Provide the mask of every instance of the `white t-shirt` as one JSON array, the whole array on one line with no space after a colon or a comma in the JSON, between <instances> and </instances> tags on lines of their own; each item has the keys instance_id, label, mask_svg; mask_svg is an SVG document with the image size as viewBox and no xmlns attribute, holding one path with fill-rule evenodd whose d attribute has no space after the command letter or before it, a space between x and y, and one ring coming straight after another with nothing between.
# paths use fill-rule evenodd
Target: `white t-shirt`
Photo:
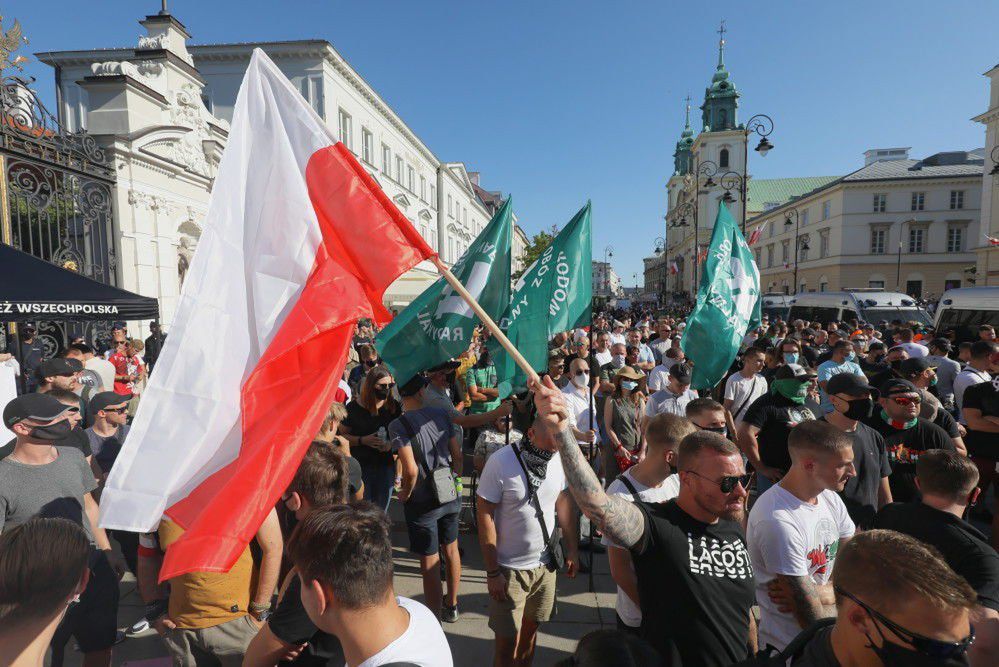
<instances>
[{"instance_id":1,"label":"white t-shirt","mask_svg":"<svg viewBox=\"0 0 999 667\"><path fill-rule=\"evenodd\" d=\"M17 396L16 381L16 377L20 372L20 368L19 363L16 358L12 357L5 362L0 362L0 405L5 406ZM0 443L6 443L10 440L14 439L15 435L0 421Z\"/></svg>"},{"instance_id":2,"label":"white t-shirt","mask_svg":"<svg viewBox=\"0 0 999 667\"><path fill-rule=\"evenodd\" d=\"M781 613L769 598L767 584L779 575L809 577L817 585L824 585L830 580L839 546L839 540L854 535L855 527L843 502L835 492L827 490L819 494L816 505L806 504L777 483L761 495L750 512L748 520L747 541L756 584L756 597L761 610L759 633L760 646L772 645L781 650L802 630L791 613Z\"/></svg>"},{"instance_id":3,"label":"white t-shirt","mask_svg":"<svg viewBox=\"0 0 999 667\"><path fill-rule=\"evenodd\" d=\"M409 624L405 632L383 649L356 667L377 667L395 662L404 662L426 667L453 667L453 661L449 645L440 623L426 606L408 598L397 596L397 603L408 612L410 619Z\"/></svg>"},{"instance_id":4,"label":"white t-shirt","mask_svg":"<svg viewBox=\"0 0 999 667\"><path fill-rule=\"evenodd\" d=\"M601 367L611 363L613 356L608 347L608 349L602 352L594 349L594 357L597 363L597 367Z\"/></svg>"},{"instance_id":5,"label":"white t-shirt","mask_svg":"<svg viewBox=\"0 0 999 667\"><path fill-rule=\"evenodd\" d=\"M913 342L904 342L906 343L901 343L897 346L906 350L910 358L917 358L929 356L929 351L927 347L921 344Z\"/></svg>"},{"instance_id":6,"label":"white t-shirt","mask_svg":"<svg viewBox=\"0 0 999 667\"><path fill-rule=\"evenodd\" d=\"M562 390L571 413L577 430L584 433L590 430L590 416L592 410L593 412L593 429L598 431L598 422L596 418L595 403L592 397L587 390L579 390L571 381Z\"/></svg>"},{"instance_id":7,"label":"white t-shirt","mask_svg":"<svg viewBox=\"0 0 999 667\"><path fill-rule=\"evenodd\" d=\"M673 393L667 389L663 389L652 394L647 401L645 414L650 417L663 413L673 414L678 416L685 417L686 415L685 409L687 404L698 397L695 391L688 389L683 393L678 395Z\"/></svg>"},{"instance_id":8,"label":"white t-shirt","mask_svg":"<svg viewBox=\"0 0 999 667\"><path fill-rule=\"evenodd\" d=\"M534 569L542 565L542 557L545 551L545 541L532 503L527 502L528 490L526 475L517 458L512 447L504 447L493 454L488 460L478 481L477 494L485 500L498 505L494 517L496 526L498 562L500 566L520 570ZM567 486L559 454L555 453L548 465L546 476L537 493L548 530L552 531L556 525L555 502L558 496Z\"/></svg>"},{"instance_id":9,"label":"white t-shirt","mask_svg":"<svg viewBox=\"0 0 999 667\"><path fill-rule=\"evenodd\" d=\"M609 335L611 345L620 344L626 344L625 333L617 333L611 332Z\"/></svg>"},{"instance_id":10,"label":"white t-shirt","mask_svg":"<svg viewBox=\"0 0 999 667\"><path fill-rule=\"evenodd\" d=\"M733 418L736 424L740 424L751 404L758 398L767 393L768 388L766 380L757 373L747 379L740 371L730 376L726 382L723 398L733 401L731 411L738 411L738 413L733 412Z\"/></svg>"},{"instance_id":11,"label":"white t-shirt","mask_svg":"<svg viewBox=\"0 0 999 667\"><path fill-rule=\"evenodd\" d=\"M666 357L662 359L662 363L653 368L649 373L647 384L650 391L654 392L662 390L668 386L669 372L670 368L677 363L676 359Z\"/></svg>"},{"instance_id":12,"label":"white t-shirt","mask_svg":"<svg viewBox=\"0 0 999 667\"><path fill-rule=\"evenodd\" d=\"M639 498L644 502L653 503L662 503L677 497L680 489L679 475L675 474L670 475L657 487L649 487L642 484L633 477L630 468L612 482L607 489L607 494L621 497L629 502L634 502L634 495L620 479L625 476L638 493ZM642 616L640 608L619 586L617 590L616 606L617 614L626 625L633 628L641 627ZM619 548L604 535L601 543L607 548Z\"/></svg>"},{"instance_id":13,"label":"white t-shirt","mask_svg":"<svg viewBox=\"0 0 999 667\"><path fill-rule=\"evenodd\" d=\"M954 396L954 402L959 411L963 408L963 397L967 388L981 383L990 381L992 376L987 372L978 370L970 366L968 366L959 373L956 377L953 384ZM961 422L967 424L962 413L961 418Z\"/></svg>"}]
</instances>

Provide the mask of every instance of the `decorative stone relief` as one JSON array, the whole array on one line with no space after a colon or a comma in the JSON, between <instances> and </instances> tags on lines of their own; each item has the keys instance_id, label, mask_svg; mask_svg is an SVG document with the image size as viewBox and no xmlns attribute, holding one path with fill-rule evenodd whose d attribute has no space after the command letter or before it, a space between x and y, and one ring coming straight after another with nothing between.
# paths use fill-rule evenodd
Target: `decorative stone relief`
<instances>
[{"instance_id":1,"label":"decorative stone relief","mask_svg":"<svg viewBox=\"0 0 999 667\"><path fill-rule=\"evenodd\" d=\"M140 78L141 75L135 65L127 61L109 61L100 63L93 63L91 66L92 73L96 76L105 76L126 75L135 78Z\"/></svg>"},{"instance_id":2,"label":"decorative stone relief","mask_svg":"<svg viewBox=\"0 0 999 667\"><path fill-rule=\"evenodd\" d=\"M146 60L140 62L137 66L138 70L142 75L155 78L159 76L164 70L163 64L156 61Z\"/></svg>"}]
</instances>

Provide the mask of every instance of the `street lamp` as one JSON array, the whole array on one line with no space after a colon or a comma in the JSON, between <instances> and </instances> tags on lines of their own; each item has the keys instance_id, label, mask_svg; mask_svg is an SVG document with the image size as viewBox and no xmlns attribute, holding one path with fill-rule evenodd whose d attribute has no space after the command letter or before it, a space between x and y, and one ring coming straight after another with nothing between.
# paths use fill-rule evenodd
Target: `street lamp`
<instances>
[{"instance_id":1,"label":"street lamp","mask_svg":"<svg viewBox=\"0 0 999 667\"><path fill-rule=\"evenodd\" d=\"M667 244L667 240L663 237L657 237L654 241L654 254L661 255L662 261L658 270L660 275L656 276L658 284L658 291L660 294L660 301L665 303L666 283L666 263L668 258L666 254Z\"/></svg>"},{"instance_id":2,"label":"street lamp","mask_svg":"<svg viewBox=\"0 0 999 667\"><path fill-rule=\"evenodd\" d=\"M999 175L999 145L996 145L991 152L990 157L993 162L993 167L988 174L994 176Z\"/></svg>"},{"instance_id":3,"label":"street lamp","mask_svg":"<svg viewBox=\"0 0 999 667\"><path fill-rule=\"evenodd\" d=\"M610 271L609 258L613 257L613 247L609 245L604 248L604 275L601 287L603 291L606 291L608 299L614 295L609 292L611 292L609 276Z\"/></svg>"},{"instance_id":4,"label":"street lamp","mask_svg":"<svg viewBox=\"0 0 999 667\"><path fill-rule=\"evenodd\" d=\"M796 295L798 291L798 278L799 250L806 251L810 249L808 242L810 236L806 234L799 237L800 220L798 211L795 209L790 209L785 214L785 227L789 227L793 224L795 228L794 247L793 290Z\"/></svg>"}]
</instances>

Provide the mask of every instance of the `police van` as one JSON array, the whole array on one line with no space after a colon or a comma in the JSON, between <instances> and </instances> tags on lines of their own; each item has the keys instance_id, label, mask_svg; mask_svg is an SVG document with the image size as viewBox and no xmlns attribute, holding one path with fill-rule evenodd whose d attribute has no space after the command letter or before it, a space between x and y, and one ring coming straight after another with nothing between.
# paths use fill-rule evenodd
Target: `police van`
<instances>
[{"instance_id":1,"label":"police van","mask_svg":"<svg viewBox=\"0 0 999 667\"><path fill-rule=\"evenodd\" d=\"M816 321L821 323L850 321L854 319L876 325L883 321L890 322L897 320L907 323L913 321L926 326L932 325L932 320L928 313L916 303L913 298L905 294L884 291L873 288L869 289L859 288L833 292L813 292L798 294L791 299L788 320Z\"/></svg>"},{"instance_id":2,"label":"police van","mask_svg":"<svg viewBox=\"0 0 999 667\"><path fill-rule=\"evenodd\" d=\"M787 322L787 315L792 297L781 293L766 293L761 296L761 314L767 316L771 322L775 321L778 317Z\"/></svg>"},{"instance_id":3,"label":"police van","mask_svg":"<svg viewBox=\"0 0 999 667\"><path fill-rule=\"evenodd\" d=\"M943 335L953 329L956 343L979 340L978 326L989 323L999 330L999 287L970 287L949 290L944 293L937 306L934 328L938 335Z\"/></svg>"}]
</instances>

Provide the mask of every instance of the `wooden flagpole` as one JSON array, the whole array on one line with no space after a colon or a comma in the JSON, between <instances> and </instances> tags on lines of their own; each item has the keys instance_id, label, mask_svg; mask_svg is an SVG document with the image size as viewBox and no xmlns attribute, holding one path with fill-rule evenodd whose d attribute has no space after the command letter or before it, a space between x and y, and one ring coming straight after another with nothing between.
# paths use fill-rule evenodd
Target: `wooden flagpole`
<instances>
[{"instance_id":1,"label":"wooden flagpole","mask_svg":"<svg viewBox=\"0 0 999 667\"><path fill-rule=\"evenodd\" d=\"M472 309L492 335L514 360L519 367L526 373L529 381L540 383L540 378L525 358L513 345L494 321L482 308L475 299L436 255L430 258L440 273L454 290Z\"/></svg>"}]
</instances>

